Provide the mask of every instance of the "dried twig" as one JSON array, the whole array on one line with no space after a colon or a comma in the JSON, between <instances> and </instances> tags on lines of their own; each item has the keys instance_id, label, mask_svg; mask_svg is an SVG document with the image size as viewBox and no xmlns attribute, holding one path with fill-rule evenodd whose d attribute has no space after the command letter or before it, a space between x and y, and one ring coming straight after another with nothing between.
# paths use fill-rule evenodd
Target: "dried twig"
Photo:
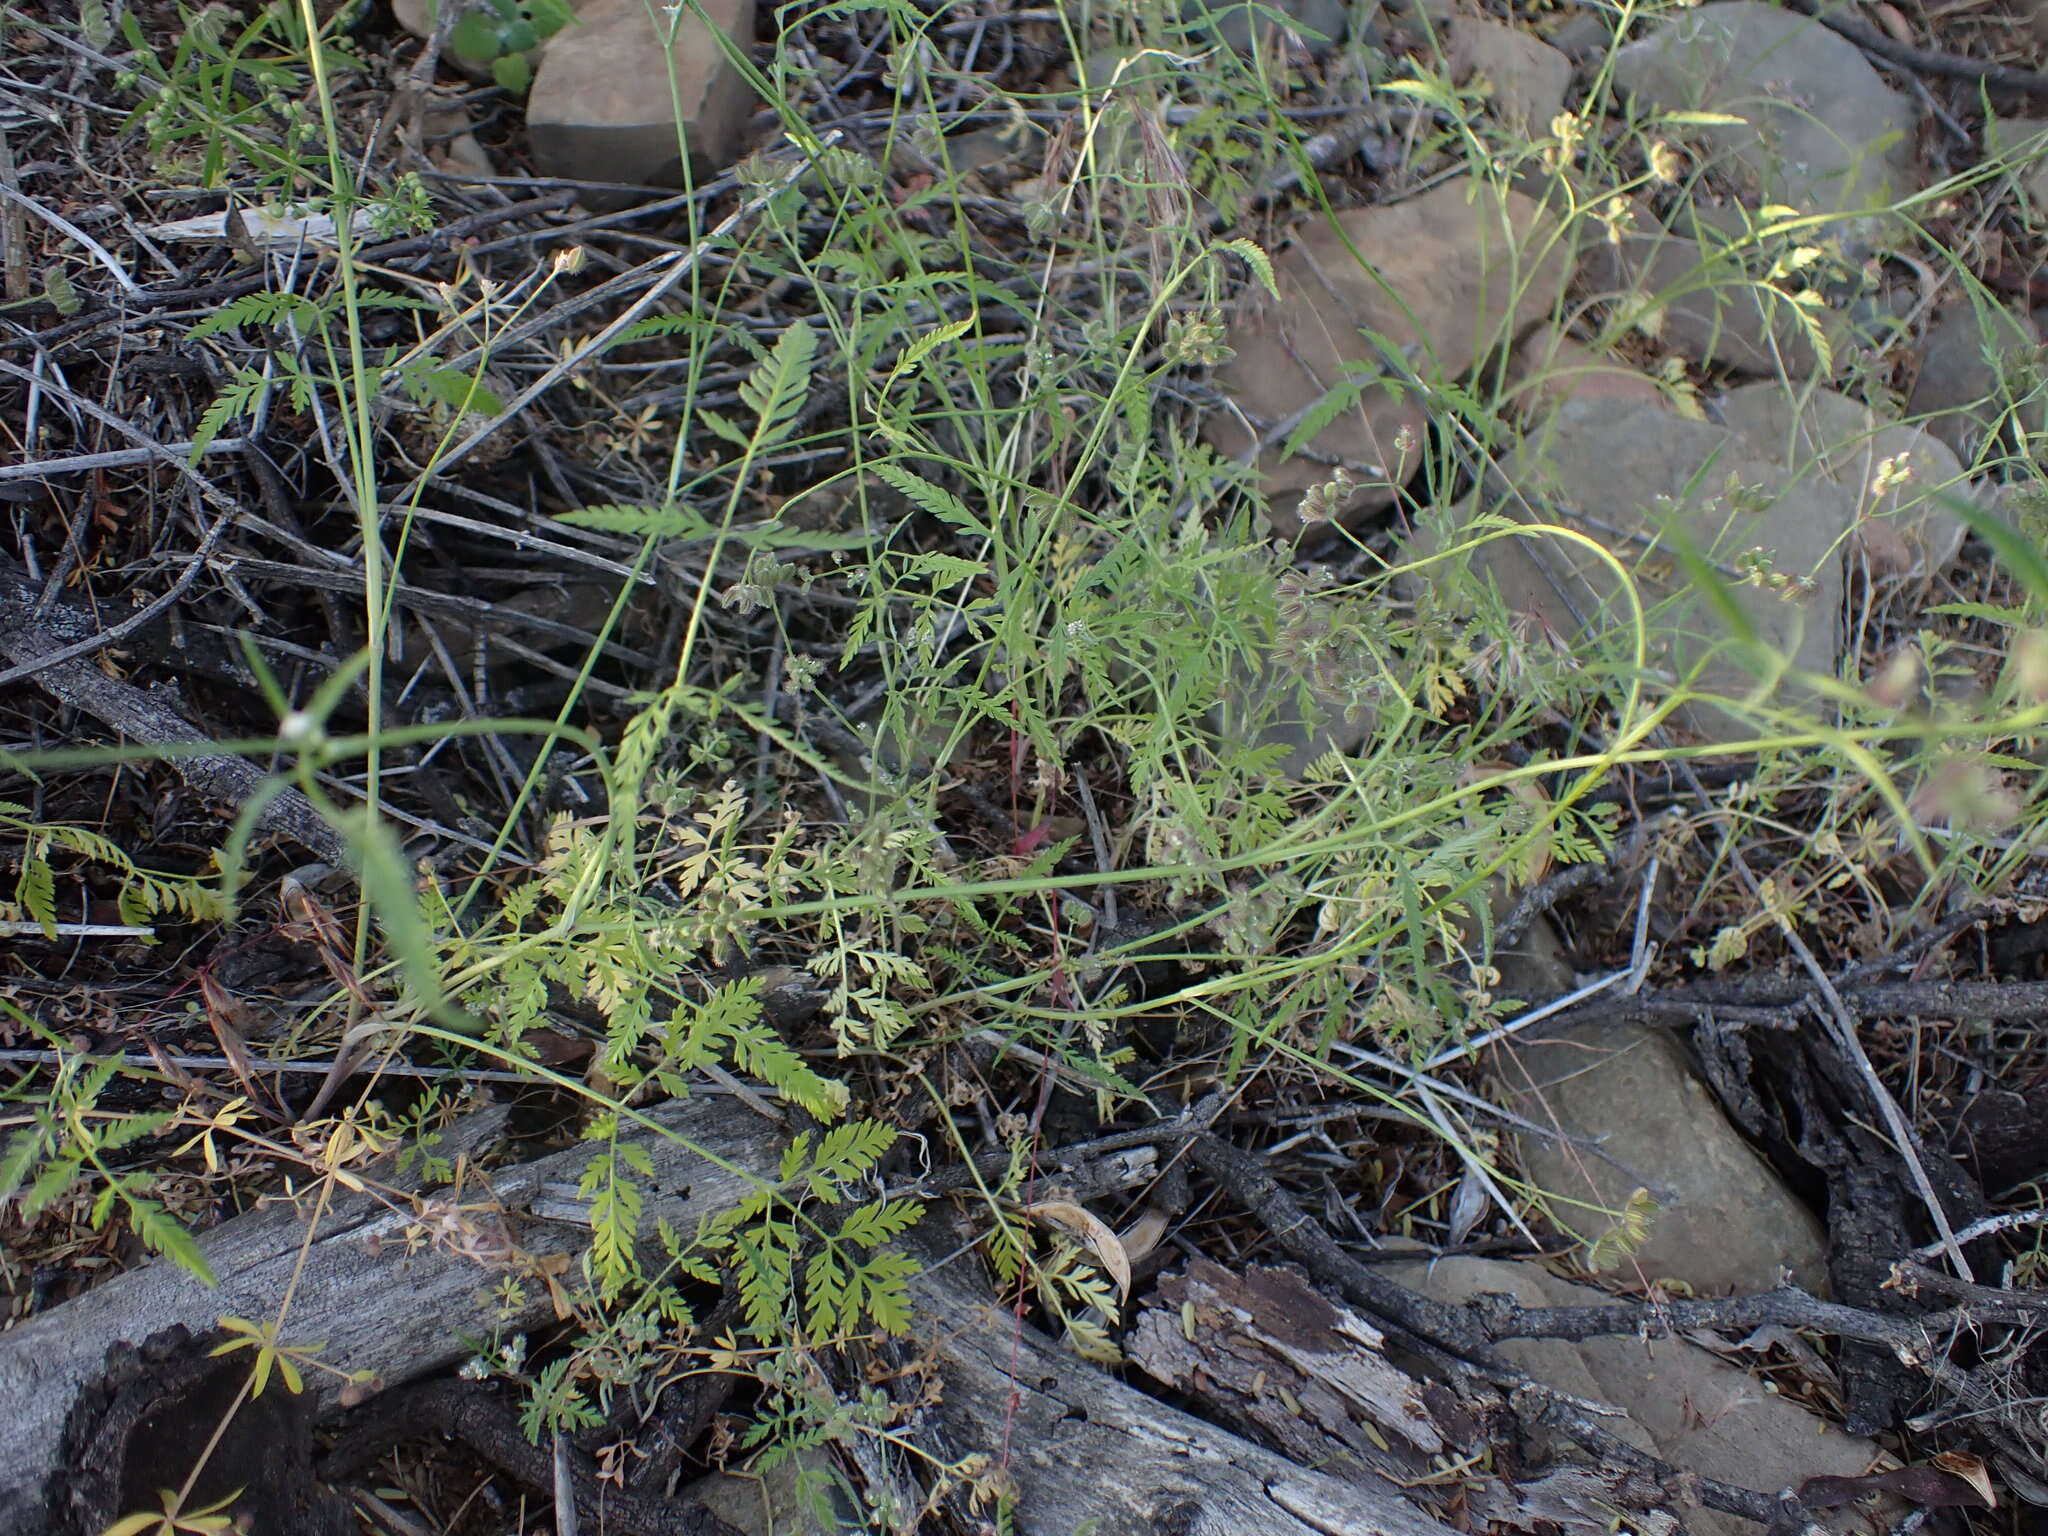
<instances>
[{"instance_id":1,"label":"dried twig","mask_svg":"<svg viewBox=\"0 0 2048 1536\"><path fill-rule=\"evenodd\" d=\"M1759 977L1732 983L1648 989L1634 997L1605 1000L1572 1008L1568 1017L1573 1021L1598 1019L1648 1024L1687 1025L1714 1019L1796 1028L1801 1010L1822 999L1816 987L1780 977ZM1867 981L1849 985L1830 983L1845 1005L1859 1018L1984 1019L2021 1023L2048 1020L2048 983L2016 981L1975 982L1933 980L1914 982Z\"/></svg>"},{"instance_id":2,"label":"dried twig","mask_svg":"<svg viewBox=\"0 0 2048 1536\"><path fill-rule=\"evenodd\" d=\"M31 458L0 466L0 483L21 480L43 480L56 475L114 468L140 467L160 460L161 454L155 449L132 448L41 459ZM199 458L243 453L248 444L247 439L223 437L198 447ZM163 446L166 451L190 459L196 446L188 441Z\"/></svg>"},{"instance_id":3,"label":"dried twig","mask_svg":"<svg viewBox=\"0 0 2048 1536\"><path fill-rule=\"evenodd\" d=\"M455 1079L531 1086L533 1073L462 1066L424 1066L396 1060L380 1064L376 1070L382 1075L433 1080ZM128 1052L117 1057L122 1066L144 1071L155 1070L166 1064L189 1071L233 1070L234 1064L224 1056ZM79 1052L0 1047L0 1063L30 1066L56 1066L78 1058ZM325 1076L332 1070L332 1061L276 1061L257 1059L254 1066L261 1073ZM692 1092L719 1092L715 1085L693 1086ZM86 1053L93 1060L110 1060L108 1054Z\"/></svg>"},{"instance_id":4,"label":"dried twig","mask_svg":"<svg viewBox=\"0 0 2048 1536\"><path fill-rule=\"evenodd\" d=\"M1732 866L1758 908L1767 913L1813 983L1819 999L1807 999L1831 1023L1837 1047L1856 1072L1890 1132L1895 1151L1902 1160L1956 1272L1966 1280L1974 1277L1949 1224L1947 1213L1927 1173L1917 1135L1871 1063L1858 1035L1858 1020L1778 902L1771 901L1728 824L1724 826L1722 844ZM1703 805L1710 802L1703 786L1693 785L1696 796Z\"/></svg>"},{"instance_id":5,"label":"dried twig","mask_svg":"<svg viewBox=\"0 0 2048 1536\"><path fill-rule=\"evenodd\" d=\"M1925 956L1965 932L1988 924L2010 908L1996 903L1983 903L1951 915L1939 924L1888 954L1874 957L1849 966L1834 978L1837 989L1845 991L1873 977L1909 969Z\"/></svg>"},{"instance_id":6,"label":"dried twig","mask_svg":"<svg viewBox=\"0 0 2048 1536\"><path fill-rule=\"evenodd\" d=\"M2048 96L2048 74L2010 68L1947 53L1920 49L1898 42L1876 30L1848 18L1836 7L1825 5L1819 0L1784 0L1789 7L1811 17L1865 51L1888 64L1920 74L1978 82L1991 91Z\"/></svg>"},{"instance_id":7,"label":"dried twig","mask_svg":"<svg viewBox=\"0 0 2048 1536\"><path fill-rule=\"evenodd\" d=\"M808 152L791 164L772 186L757 191L715 227L702 241L689 249L670 252L648 264L646 271L652 280L646 292L592 336L512 397L500 412L435 459L419 477L414 490L423 488L427 481L444 474L473 453L487 438L520 414L526 406L577 367L599 353L688 276L704 253L723 247L729 236L801 175L813 162ZM821 149L836 143L841 136L835 129L817 141ZM564 306L551 306L550 315L558 313ZM409 494L401 499L409 503L416 498Z\"/></svg>"},{"instance_id":8,"label":"dried twig","mask_svg":"<svg viewBox=\"0 0 2048 1536\"><path fill-rule=\"evenodd\" d=\"M0 179L0 197L35 215L76 243L113 276L124 295L134 297L143 291L121 264L93 238L54 210L20 192L17 188Z\"/></svg>"}]
</instances>

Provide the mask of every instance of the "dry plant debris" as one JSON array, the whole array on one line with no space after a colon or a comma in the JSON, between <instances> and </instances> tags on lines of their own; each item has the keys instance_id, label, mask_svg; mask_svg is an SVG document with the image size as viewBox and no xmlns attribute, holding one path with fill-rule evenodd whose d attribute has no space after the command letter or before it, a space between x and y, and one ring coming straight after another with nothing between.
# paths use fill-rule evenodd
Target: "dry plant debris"
<instances>
[{"instance_id":1,"label":"dry plant debris","mask_svg":"<svg viewBox=\"0 0 2048 1536\"><path fill-rule=\"evenodd\" d=\"M197 1531L242 1516L397 1531L718 1531L744 1521L714 1468L765 1478L761 1507L884 1531L1480 1531L2021 1530L2048 1501L2042 1358L2048 510L2042 474L2046 32L1997 4L1275 5L329 3L7 0L0 22L0 1298L0 1528ZM146 1467L88 1412L112 1403L200 1430ZM237 1489L233 1465L271 1446L281 1475ZM1417 1250L1473 1281L1450 1293L1409 1267Z\"/></svg>"}]
</instances>

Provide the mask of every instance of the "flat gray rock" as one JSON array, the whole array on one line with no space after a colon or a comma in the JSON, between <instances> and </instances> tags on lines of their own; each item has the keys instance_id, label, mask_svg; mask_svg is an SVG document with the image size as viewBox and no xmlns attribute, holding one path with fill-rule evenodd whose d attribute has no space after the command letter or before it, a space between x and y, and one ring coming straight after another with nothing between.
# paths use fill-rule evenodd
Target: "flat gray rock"
<instances>
[{"instance_id":1,"label":"flat gray rock","mask_svg":"<svg viewBox=\"0 0 2048 1536\"><path fill-rule=\"evenodd\" d=\"M1914 135L1917 115L1909 102L1886 84L1856 46L1808 17L1756 0L1722 0L1669 13L1640 41L1623 46L1615 60L1616 87L1652 109L1713 112L1740 118L1738 123L1683 127L1682 133L1712 150L1718 168L1736 181L1738 195L1749 205L1784 204L1807 213L1855 213L1915 190Z\"/></svg>"},{"instance_id":2,"label":"flat gray rock","mask_svg":"<svg viewBox=\"0 0 2048 1536\"><path fill-rule=\"evenodd\" d=\"M1801 670L1830 674L1835 668L1842 589L1841 548L1858 519L1859 499L1819 474L1795 472L1756 453L1734 430L1621 398L1582 396L1567 400L1504 466L1502 479L1531 499L1501 509L1521 520L1561 519L1610 549L1634 575L1647 612L1651 667L1678 678L1699 670L1699 687L1738 700L1758 687L1758 672L1724 647L1727 622L1708 594L1691 584L1673 552L1669 534L1679 531L1720 570L1726 592L1763 644ZM1568 640L1588 628L1616 647L1630 644L1631 613L1613 571L1582 545L1546 534L1496 539L1474 555L1475 570L1495 584L1510 611L1533 617ZM1707 740L1740 739L1751 730L1736 714L1701 700L1681 707L1675 722ZM1425 548L1441 547L1461 520L1455 513L1418 525ZM1751 567L1770 573L1771 580L1741 580Z\"/></svg>"},{"instance_id":3,"label":"flat gray rock","mask_svg":"<svg viewBox=\"0 0 2048 1536\"><path fill-rule=\"evenodd\" d=\"M1479 76L1493 87L1489 105L1502 124L1520 133L1541 137L1548 134L1550 121L1561 111L1572 73L1572 61L1553 46L1521 28L1484 18L1456 17L1450 24L1450 59L1454 77L1463 82Z\"/></svg>"},{"instance_id":4,"label":"flat gray rock","mask_svg":"<svg viewBox=\"0 0 2048 1536\"><path fill-rule=\"evenodd\" d=\"M1613 46L1615 30L1614 18L1603 11L1588 8L1571 12L1562 22L1547 33L1547 41L1566 56L1575 65L1589 63L1606 55Z\"/></svg>"},{"instance_id":5,"label":"flat gray rock","mask_svg":"<svg viewBox=\"0 0 2048 1536\"><path fill-rule=\"evenodd\" d=\"M1744 374L1777 378L1806 378L1839 357L1849 329L1841 311L1827 308L1811 316L1811 324L1780 294L1765 288L1752 269L1762 264L1741 210L1689 207L1679 228L1668 229L1638 205L1618 246L1599 241L1587 252L1586 273L1591 285L1632 317L1641 315L1641 326L1661 348L1701 365L1717 365ZM1816 327L1824 345L1815 344Z\"/></svg>"},{"instance_id":6,"label":"flat gray rock","mask_svg":"<svg viewBox=\"0 0 2048 1536\"><path fill-rule=\"evenodd\" d=\"M695 1502L747 1536L846 1536L869 1529L847 1495L843 1476L837 1471L829 1451L821 1447L795 1451L758 1473L716 1472L693 1483L678 1502Z\"/></svg>"},{"instance_id":7,"label":"flat gray rock","mask_svg":"<svg viewBox=\"0 0 2048 1536\"><path fill-rule=\"evenodd\" d=\"M1637 1188L1648 1189L1662 1204L1632 1262L1649 1276L1680 1279L1707 1293L1770 1290L1782 1265L1811 1288L1826 1282L1824 1239L1818 1221L1728 1121L1670 1032L1590 1024L1545 1040L1504 1045L1495 1053L1489 1093L1534 1123L1599 1143L1605 1158L1550 1137L1516 1133L1515 1165L1527 1180L1552 1196L1551 1218L1587 1243L1601 1235ZM1570 990L1578 981L1547 918L1538 917L1511 947L1494 951L1503 994L1534 999ZM1555 1387L1580 1390L1543 1365L1549 1346L1533 1346L1517 1362ZM1498 921L1516 898L1497 878L1488 896ZM1689 1466L1680 1445L1659 1435L1660 1451ZM1654 1410L1640 1422L1654 1430L1663 1420ZM1542 1287L1564 1284L1537 1270ZM1524 1275L1535 1267L1516 1263L1505 1268Z\"/></svg>"},{"instance_id":8,"label":"flat gray rock","mask_svg":"<svg viewBox=\"0 0 2048 1536\"><path fill-rule=\"evenodd\" d=\"M1540 420L1572 398L1598 398L1629 405L1662 405L1665 396L1657 381L1625 361L1582 344L1555 325L1536 328L1515 347L1509 381L1517 411L1525 418Z\"/></svg>"},{"instance_id":9,"label":"flat gray rock","mask_svg":"<svg viewBox=\"0 0 2048 1536\"><path fill-rule=\"evenodd\" d=\"M1989 153L2008 162L2037 213L2048 212L2048 119L2009 117L1997 117L1988 121L1986 127L1986 148Z\"/></svg>"},{"instance_id":10,"label":"flat gray rock","mask_svg":"<svg viewBox=\"0 0 2048 1536\"><path fill-rule=\"evenodd\" d=\"M1207 19L1207 31L1239 52L1250 52L1254 36L1277 24L1261 12L1267 9L1292 22L1295 35L1301 38L1311 56L1321 56L1346 37L1353 24L1353 0L1255 0L1232 0L1188 0L1183 15L1191 22ZM1376 0L1366 0L1361 26L1378 10Z\"/></svg>"},{"instance_id":11,"label":"flat gray rock","mask_svg":"<svg viewBox=\"0 0 2048 1536\"><path fill-rule=\"evenodd\" d=\"M1648 1238L1619 1268L1622 1276L1681 1280L1701 1294L1753 1293L1773 1288L1783 1267L1808 1289L1826 1287L1825 1240L1819 1222L1731 1126L1670 1031L1597 1023L1572 1029L1548 1040L1505 1048L1495 1075L1505 1105L1538 1124L1597 1140L1612 1163L1577 1147L1528 1135L1517 1136L1516 1159L1525 1178L1551 1195L1554 1218L1587 1242L1604 1233L1638 1187L1676 1196L1652 1217Z\"/></svg>"}]
</instances>

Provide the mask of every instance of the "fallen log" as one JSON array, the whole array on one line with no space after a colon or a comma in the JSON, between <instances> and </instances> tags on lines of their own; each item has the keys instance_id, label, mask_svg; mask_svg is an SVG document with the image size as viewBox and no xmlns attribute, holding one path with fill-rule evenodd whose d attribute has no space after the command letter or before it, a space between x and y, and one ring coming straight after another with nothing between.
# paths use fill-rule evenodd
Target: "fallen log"
<instances>
[{"instance_id":1,"label":"fallen log","mask_svg":"<svg viewBox=\"0 0 2048 1536\"><path fill-rule=\"evenodd\" d=\"M940 1333L943 1394L934 1413L952 1452L982 1451L1006 1469L1016 1491L1016 1530L1026 1536L1065 1536L1083 1529L1105 1536L1446 1536L1447 1529L1398 1496L1307 1468L1133 1388L1081 1359L992 1298L972 1250L949 1261L936 1260L912 1285L920 1333ZM958 1249L928 1238L921 1245L929 1256Z\"/></svg>"},{"instance_id":2,"label":"fallen log","mask_svg":"<svg viewBox=\"0 0 2048 1536\"><path fill-rule=\"evenodd\" d=\"M45 606L39 586L11 563L0 562L0 659L15 665L4 670L29 677L55 699L92 717L135 744L180 748L203 747L209 739L155 694L106 674L85 655L71 654L94 643L104 631L98 611L64 597ZM240 757L203 751L170 757L169 764L194 790L223 809L236 812L264 788L267 776L262 769ZM342 840L299 789L285 786L272 797L256 818L259 833L294 841L331 863L341 864L346 851Z\"/></svg>"},{"instance_id":3,"label":"fallen log","mask_svg":"<svg viewBox=\"0 0 2048 1536\"><path fill-rule=\"evenodd\" d=\"M462 1336L538 1328L555 1317L545 1284L529 1284L524 1304L504 1313L494 1288L510 1254L528 1275L575 1259L588 1244L587 1207L576 1190L591 1149L578 1147L436 1188L384 1171L374 1193L337 1193L309 1236L301 1209L284 1203L226 1222L199 1240L217 1288L164 1261L121 1275L0 1337L0 1508L0 1534L38 1536L49 1527L44 1501L71 1404L102 1370L109 1347L180 1324L202 1334L224 1315L272 1319L289 1291L284 1342L321 1340L320 1360L345 1372L372 1371L386 1387L424 1378L463 1358ZM1445 1528L1397 1495L1314 1470L1142 1393L1085 1362L993 1300L975 1259L939 1237L952 1223L935 1207L919 1246L933 1265L913 1283L917 1332L937 1340L945 1387L935 1422L953 1448L986 1450L1017 1488L1017 1529L1029 1536L1063 1536L1091 1522L1098 1536L1442 1536ZM773 1174L786 1134L724 1100L697 1097L650 1111L661 1132L642 1137L655 1171L644 1227L658 1217L683 1230L747 1193L752 1175ZM438 1157L474 1156L495 1144L503 1130L502 1110L461 1122L433 1150ZM305 1411L314 1418L340 1405L341 1378L309 1371Z\"/></svg>"},{"instance_id":4,"label":"fallen log","mask_svg":"<svg viewBox=\"0 0 2048 1536\"><path fill-rule=\"evenodd\" d=\"M66 1415L84 1385L102 1371L109 1348L179 1324L204 1334L225 1314L260 1321L275 1318L287 1294L284 1341L323 1341L320 1359L344 1372L372 1371L386 1386L413 1380L455 1363L467 1353L461 1337L534 1328L555 1317L546 1285L529 1282L523 1303L506 1311L494 1286L503 1275L573 1263L589 1243L587 1204L576 1190L592 1149L574 1147L538 1160L478 1173L472 1165L459 1189L423 1189L420 1179L379 1175L381 1193L337 1191L310 1234L300 1209L283 1203L226 1222L199 1239L200 1250L220 1282L213 1287L164 1260L132 1270L0 1336L0 1534L38 1536L46 1527L44 1494L56 1463ZM662 1105L648 1113L661 1130L643 1137L654 1171L642 1231L661 1218L683 1231L749 1192L753 1175L772 1175L787 1136L727 1099L701 1097ZM505 1112L495 1109L460 1123L432 1150L437 1158L478 1155L502 1135ZM313 1413L335 1405L344 1382L320 1370L305 1375Z\"/></svg>"}]
</instances>

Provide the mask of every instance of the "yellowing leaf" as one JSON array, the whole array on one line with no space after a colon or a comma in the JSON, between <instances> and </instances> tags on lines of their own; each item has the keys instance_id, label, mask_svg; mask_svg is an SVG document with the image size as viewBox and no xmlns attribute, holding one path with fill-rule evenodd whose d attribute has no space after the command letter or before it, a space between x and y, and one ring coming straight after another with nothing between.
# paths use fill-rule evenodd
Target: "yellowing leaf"
<instances>
[{"instance_id":1,"label":"yellowing leaf","mask_svg":"<svg viewBox=\"0 0 2048 1536\"><path fill-rule=\"evenodd\" d=\"M1681 110L1666 114L1660 121L1664 123L1694 126L1741 126L1747 124L1747 119L1736 115L1698 110Z\"/></svg>"},{"instance_id":2,"label":"yellowing leaf","mask_svg":"<svg viewBox=\"0 0 2048 1536\"><path fill-rule=\"evenodd\" d=\"M1648 1238L1653 1218L1661 1208L1647 1190L1639 1187L1632 1192L1614 1224L1587 1246L1585 1261L1588 1270L1598 1273L1615 1268L1626 1258L1633 1256Z\"/></svg>"}]
</instances>

